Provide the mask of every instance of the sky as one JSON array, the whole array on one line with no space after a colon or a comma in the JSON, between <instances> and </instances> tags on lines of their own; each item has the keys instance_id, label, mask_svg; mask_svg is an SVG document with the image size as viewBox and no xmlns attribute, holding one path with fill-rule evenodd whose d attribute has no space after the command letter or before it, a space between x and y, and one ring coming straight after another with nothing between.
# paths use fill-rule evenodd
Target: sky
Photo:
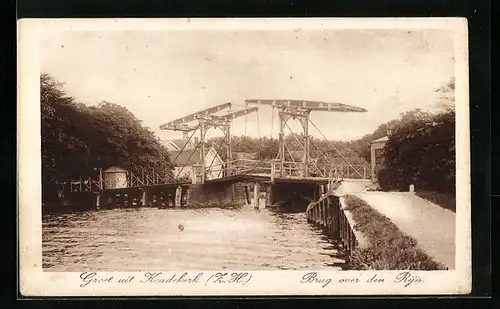
<instances>
[{"instance_id":1,"label":"sky","mask_svg":"<svg viewBox=\"0 0 500 309\"><path fill-rule=\"evenodd\" d=\"M433 91L445 84L454 76L453 46L452 33L445 30L330 30L325 29L293 30L220 30L184 31L64 31L45 35L41 42L41 72L48 73L64 84L65 91L79 101L90 105L105 101L123 105L162 139L180 137L182 132L162 131L158 126L183 116L216 105L232 101L231 111L244 109L244 99L293 99L343 103L366 108L365 113L312 112L311 119L327 138L337 140L356 139L372 132L381 124L399 117L400 113L416 108L432 109L438 101L438 94ZM243 135L277 137L279 127L276 113L268 106L259 106L259 112L234 120L232 135ZM291 130L301 132L299 121L290 121ZM323 136L311 126L310 134L317 137ZM212 129L207 136L214 136L223 134Z\"/></svg>"}]
</instances>

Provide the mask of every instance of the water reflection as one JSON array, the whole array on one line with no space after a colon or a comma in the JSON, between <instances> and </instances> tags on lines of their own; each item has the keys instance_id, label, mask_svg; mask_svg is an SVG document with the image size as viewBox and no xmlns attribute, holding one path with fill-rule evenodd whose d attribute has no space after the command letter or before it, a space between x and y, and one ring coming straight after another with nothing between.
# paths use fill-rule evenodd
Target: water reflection
<instances>
[{"instance_id":1,"label":"water reflection","mask_svg":"<svg viewBox=\"0 0 500 309\"><path fill-rule=\"evenodd\" d=\"M230 269L259 270L286 269L316 269L340 267L343 262L336 245L324 236L320 230L308 224L304 212L287 212L267 209L255 210L251 207L228 209L209 208L205 209L160 209L152 208L118 209L72 213L52 213L43 216L43 267L55 271L81 271L90 269L106 271L137 271L149 269L171 270L180 269L200 269L207 270Z\"/></svg>"}]
</instances>

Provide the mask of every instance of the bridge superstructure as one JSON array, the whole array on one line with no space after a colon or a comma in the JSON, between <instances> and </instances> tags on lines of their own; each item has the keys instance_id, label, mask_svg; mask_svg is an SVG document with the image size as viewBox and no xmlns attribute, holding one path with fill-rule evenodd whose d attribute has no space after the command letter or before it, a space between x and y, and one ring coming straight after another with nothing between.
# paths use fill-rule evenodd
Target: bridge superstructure
<instances>
[{"instance_id":1,"label":"bridge superstructure","mask_svg":"<svg viewBox=\"0 0 500 309\"><path fill-rule=\"evenodd\" d=\"M366 112L364 108L338 103L332 103L316 101L292 100L255 99L247 99L245 104L257 104L270 106L274 109L277 109L280 123L279 130L279 152L277 157L278 163L272 162L271 177L274 181L274 177L287 177L300 176L304 178L319 178L338 179L342 176L343 168L339 171L337 166L331 166L320 168L311 161L310 150L310 135L309 131L310 117L311 112L315 111L332 112ZM303 149L303 160L300 165L295 162L285 162L285 151L287 148L285 140L285 127L290 119L299 119L303 130L303 143L299 143ZM295 170L303 170L299 175L294 175L290 173L292 169L291 166L295 166ZM351 168L361 176L355 167L345 160Z\"/></svg>"},{"instance_id":2,"label":"bridge superstructure","mask_svg":"<svg viewBox=\"0 0 500 309\"><path fill-rule=\"evenodd\" d=\"M205 171L208 169L205 165L206 141L206 132L212 128L219 129L224 133L224 141L226 141L227 151L226 155L227 161L224 165L231 164L232 160L231 135L231 125L233 120L239 117L258 111L258 108L255 107L233 112L223 115L215 115L213 114L225 109L230 108L232 104L229 102L194 113L174 120L160 126L160 129L165 130L193 132L181 150L181 152L198 129L200 135L198 148L200 148L200 167L197 171L196 175L193 180L196 184L199 175L200 179L199 183L204 183L206 178ZM208 168L212 168L212 163Z\"/></svg>"},{"instance_id":3,"label":"bridge superstructure","mask_svg":"<svg viewBox=\"0 0 500 309\"><path fill-rule=\"evenodd\" d=\"M316 101L293 100L255 99L246 99L244 110L231 111L232 103L229 102L208 108L173 120L160 126L161 130L183 131L191 133L188 140L184 145L178 155L182 152L194 135L199 131L199 141L196 146L199 150L200 165L193 167L195 171L195 177L191 180L191 184L215 183L237 181L237 180L266 182L270 183L281 182L293 182L327 184L331 184L347 179L369 179L369 167L365 165L353 165L336 149L338 153L344 160L344 164L332 164L326 159L326 164L321 165L312 160L310 152L311 147L309 125L311 124L322 134L318 127L311 121L310 116L312 112L351 112L362 113L367 111L363 108L339 103L332 103ZM266 160L232 159L231 124L237 118L258 112L258 107L251 107L251 105L267 106L278 111L279 123L278 153L274 159ZM158 171L143 169L138 173L127 173L127 187L134 188L172 184L183 185L190 183L186 181L179 181L177 175L173 175L167 171ZM226 147L226 161L220 165L212 164L206 166L204 158L207 150L206 135L210 129L219 129L225 134L222 142ZM302 161L296 163L285 140L285 127L291 130L287 123L294 118L301 122L303 142L297 141L303 151ZM98 177L69 182L70 191L102 191L114 185L105 183L101 173ZM206 175L216 168L222 171L222 177L213 179L207 179ZM229 109L229 113L221 115L214 114ZM286 160L287 152L292 161Z\"/></svg>"},{"instance_id":4,"label":"bridge superstructure","mask_svg":"<svg viewBox=\"0 0 500 309\"><path fill-rule=\"evenodd\" d=\"M233 184L244 184L246 199L250 200L246 182L254 185L254 201L258 201L261 188L266 189L266 199L269 199L268 206L293 196L309 201L317 199L321 193L325 193L335 184L347 179L365 180L369 178L369 165L352 165L330 141L331 145L344 160L344 164L332 164L317 146L316 150L324 156L323 165L311 159L311 145L316 146L311 141L309 125L313 126L326 138L310 118L311 112L349 112L364 113L365 109L349 105L314 101L294 100L248 99L242 110L232 111L230 102L208 108L173 120L160 126L162 130L190 132L189 138L177 155L183 152L186 146L196 133L199 132L199 141L196 145L200 152L191 151L191 155L199 153L200 164L192 167L194 176L190 181L182 180L178 177L182 170L176 176L169 171L158 171L143 169L139 172L127 172L125 187L116 187L106 182L101 173L95 178L70 182L69 187L71 192L90 192L97 193L97 206L106 197L106 204L111 205L113 200L133 197L134 200L141 200L142 206L158 200L165 205L170 203L180 205L188 192L195 190L194 196L213 200L212 192L221 192L226 196L234 192ZM265 160L233 159L231 132L231 127L234 120L243 116L258 112L259 108L254 105L271 107L273 112L278 111L279 125L278 152L274 158ZM226 146L226 161L214 165L214 160L209 164L205 164L206 144L206 133L212 129L219 129L225 134L221 144ZM285 128L290 129L288 122L295 119L300 121L302 128L302 142L296 135L292 134L303 151L302 160L295 160L287 144L285 137ZM213 168L221 172L222 176L218 178L207 178L211 173ZM170 158L174 165L177 158ZM205 188L192 187L201 185ZM292 160L287 160L286 154ZM216 198L218 204L221 199Z\"/></svg>"},{"instance_id":5,"label":"bridge superstructure","mask_svg":"<svg viewBox=\"0 0 500 309\"><path fill-rule=\"evenodd\" d=\"M338 103L333 103L314 101L294 100L246 99L245 103L246 109L219 116L213 114L231 107L230 102L205 109L179 118L160 126L161 130L185 131L192 132L189 140L198 129L200 133L199 145L201 166L195 172L193 183L218 182L238 179L268 181L272 183L278 181L325 183L336 182L345 178L360 178L365 179L367 175L367 166L354 166L344 157L346 164L340 165L328 164L320 166L311 160L309 124L311 123L310 116L311 112L366 112L364 108ZM271 160L233 160L231 144L231 124L234 119L258 111L258 107L250 107L250 105L265 105L277 109L280 123L279 130L279 150L276 157ZM220 128L224 134L223 143L226 142L227 160L221 166L215 165L205 166L204 158L206 149L205 140L206 132L212 128ZM285 140L285 127L289 128L287 123L292 119L299 119L303 129L303 141L297 143L303 148L303 157L301 162L286 161L286 153L290 153ZM221 179L206 179L205 174L210 172L215 166L223 171Z\"/></svg>"}]
</instances>

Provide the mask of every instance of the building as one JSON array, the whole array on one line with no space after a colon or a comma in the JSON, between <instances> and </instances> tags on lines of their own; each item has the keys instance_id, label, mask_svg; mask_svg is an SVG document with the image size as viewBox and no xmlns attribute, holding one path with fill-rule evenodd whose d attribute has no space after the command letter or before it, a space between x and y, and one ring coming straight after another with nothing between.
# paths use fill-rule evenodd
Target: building
<instances>
[{"instance_id":1,"label":"building","mask_svg":"<svg viewBox=\"0 0 500 309\"><path fill-rule=\"evenodd\" d=\"M383 157L382 153L385 146L389 138L388 135L373 141L370 146L371 150L371 169L372 181L376 181L378 172L382 167L383 161Z\"/></svg>"},{"instance_id":2,"label":"building","mask_svg":"<svg viewBox=\"0 0 500 309\"><path fill-rule=\"evenodd\" d=\"M168 151L177 151L183 149L188 149L192 150L196 148L196 144L199 142L198 137L193 137L190 141L189 138L189 132L184 131L182 136L183 137L179 139L167 140L161 140L162 145L166 147Z\"/></svg>"},{"instance_id":3,"label":"building","mask_svg":"<svg viewBox=\"0 0 500 309\"><path fill-rule=\"evenodd\" d=\"M117 166L111 166L104 170L103 171L103 180L104 188L106 189L127 188L128 186L127 174L128 174L127 170Z\"/></svg>"},{"instance_id":4,"label":"building","mask_svg":"<svg viewBox=\"0 0 500 309\"><path fill-rule=\"evenodd\" d=\"M200 156L201 158L201 152L199 148L193 149L185 149L183 150L177 150L169 151L170 156L174 169L174 175L180 178L183 177L187 177L194 181L201 165ZM214 148L210 147L205 149L205 154L204 163L206 170L206 180L221 178L223 175L224 163L222 159Z\"/></svg>"}]
</instances>

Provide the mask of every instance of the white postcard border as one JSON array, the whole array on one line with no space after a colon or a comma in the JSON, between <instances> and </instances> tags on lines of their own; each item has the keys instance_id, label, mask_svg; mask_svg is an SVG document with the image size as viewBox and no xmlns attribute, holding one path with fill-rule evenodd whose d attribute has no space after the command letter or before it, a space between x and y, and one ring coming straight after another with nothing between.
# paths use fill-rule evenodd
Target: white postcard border
<instances>
[{"instance_id":1,"label":"white postcard border","mask_svg":"<svg viewBox=\"0 0 500 309\"><path fill-rule=\"evenodd\" d=\"M471 228L469 126L468 71L468 47L467 20L462 18L332 19L284 19L114 19L45 20L29 19L20 20L18 26L18 171L19 187L18 198L20 283L21 293L26 296L137 296L141 295L162 296L187 295L409 295L432 294L465 294L471 291ZM235 30L248 28L261 30L317 29L448 29L454 33L456 74L456 189L456 269L448 271L412 271L410 275L421 278L423 282L413 282L408 287L395 279L404 271L333 271L317 270L317 276L333 280L324 287L318 284L301 283L302 276L316 270L300 271L246 271L252 278L246 283L213 283L208 279L218 272L185 270L162 272L161 277L181 276L184 272L193 277L202 272L199 282L189 283L174 282L164 283L142 283L147 273L155 270L145 270L141 272L96 272L102 279L113 275L112 283L95 283L82 287L81 273L63 272L42 272L41 210L40 103L39 91L40 59L39 43L46 31L57 31L108 30L113 31L134 30L149 31L209 29L228 29ZM375 275L385 278L384 283L366 283ZM134 281L127 283L117 283L117 279L135 275ZM338 282L350 278L358 278L358 283ZM246 273L235 270L228 273Z\"/></svg>"}]
</instances>

